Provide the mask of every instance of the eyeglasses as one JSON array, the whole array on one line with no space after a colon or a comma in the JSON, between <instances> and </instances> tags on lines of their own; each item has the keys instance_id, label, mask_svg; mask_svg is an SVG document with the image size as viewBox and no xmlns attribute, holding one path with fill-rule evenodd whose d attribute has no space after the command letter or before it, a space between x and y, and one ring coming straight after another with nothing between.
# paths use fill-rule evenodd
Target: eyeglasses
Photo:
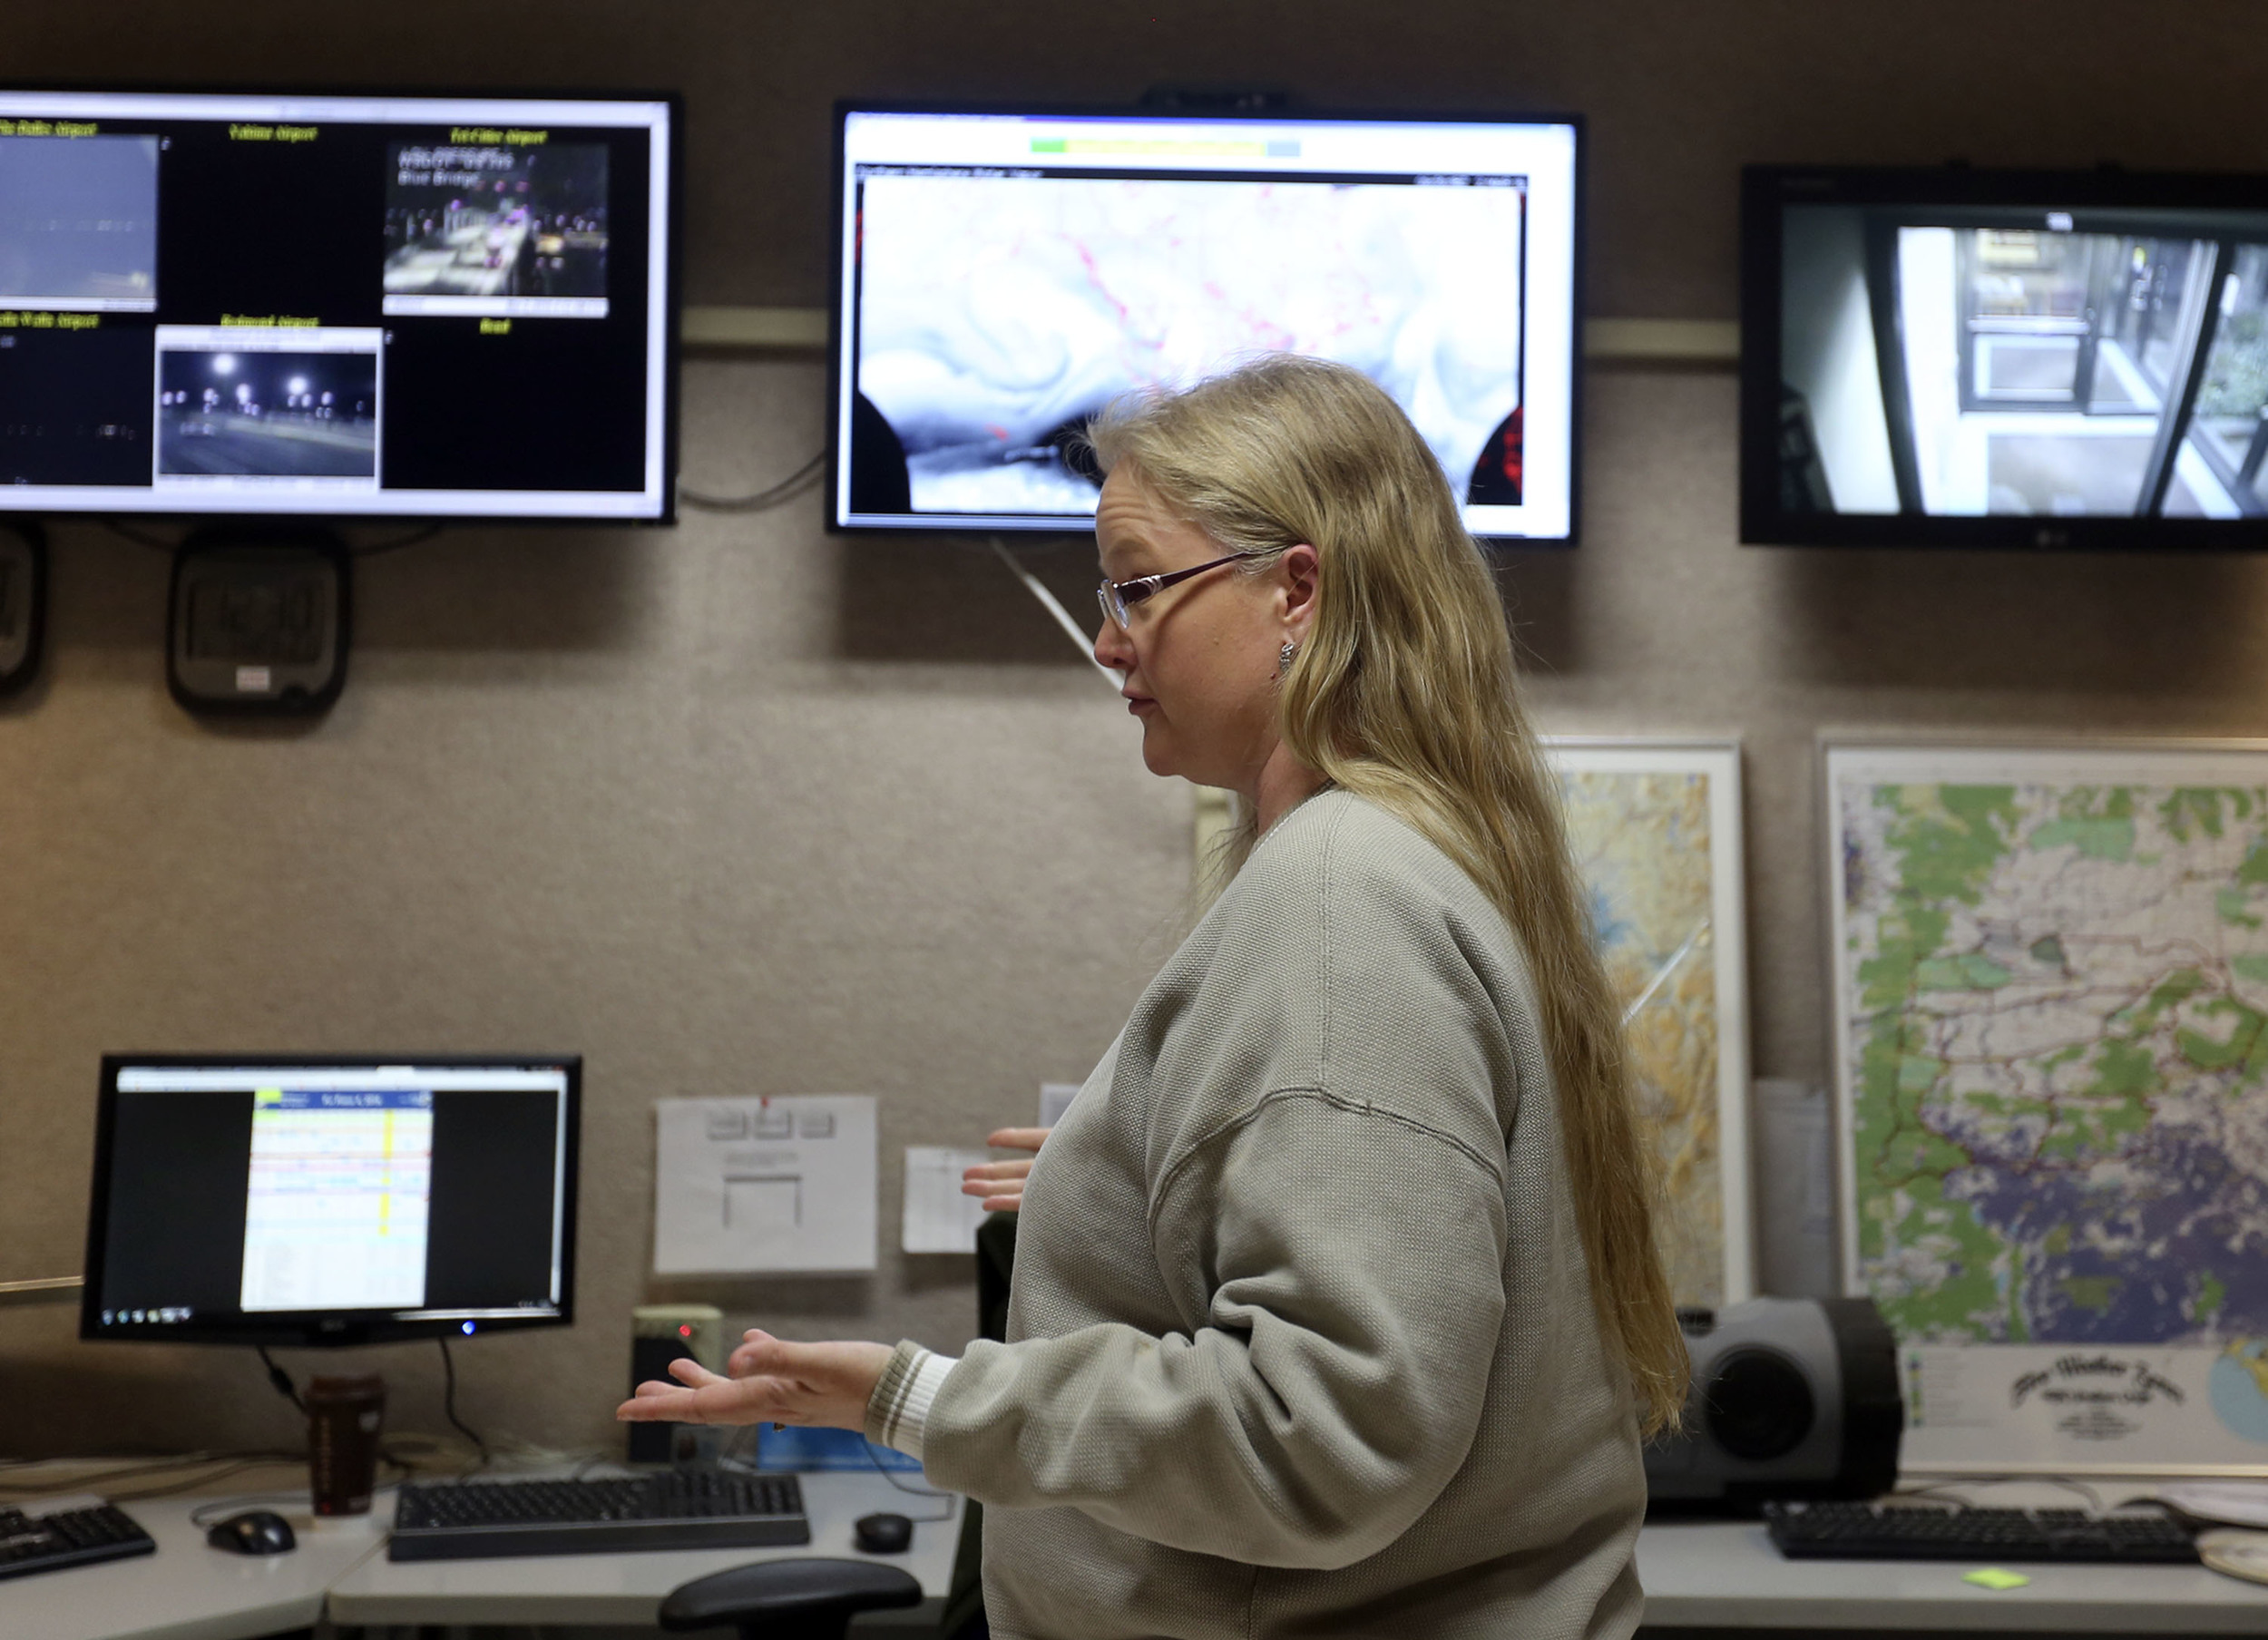
<instances>
[{"instance_id":1,"label":"eyeglasses","mask_svg":"<svg viewBox=\"0 0 2268 1640\"><path fill-rule=\"evenodd\" d=\"M1123 630L1128 627L1130 610L1164 589L1237 560L1269 555L1263 552L1239 552L1178 571L1146 576L1118 582L1103 580L1097 589L1098 601L1105 617Z\"/></svg>"}]
</instances>

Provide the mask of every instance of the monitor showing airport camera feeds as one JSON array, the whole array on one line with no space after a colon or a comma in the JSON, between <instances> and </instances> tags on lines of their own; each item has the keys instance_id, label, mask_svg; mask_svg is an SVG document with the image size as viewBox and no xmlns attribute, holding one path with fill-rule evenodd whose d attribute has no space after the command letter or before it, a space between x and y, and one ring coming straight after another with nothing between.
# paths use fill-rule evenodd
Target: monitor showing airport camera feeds
<instances>
[{"instance_id":1,"label":"monitor showing airport camera feeds","mask_svg":"<svg viewBox=\"0 0 2268 1640\"><path fill-rule=\"evenodd\" d=\"M572 1057L418 1059L115 1055L103 1060L81 1334L93 1340L331 1344L554 1324L572 1321L580 1060Z\"/></svg>"},{"instance_id":2,"label":"monitor showing airport camera feeds","mask_svg":"<svg viewBox=\"0 0 2268 1640\"><path fill-rule=\"evenodd\" d=\"M1100 483L1079 435L1090 418L1121 394L1195 381L1258 354L1285 349L1357 366L1397 398L1440 459L1475 534L1562 543L1573 538L1579 125L1567 120L1045 112L840 106L830 523L847 530L1070 531L1090 529Z\"/></svg>"},{"instance_id":3,"label":"monitor showing airport camera feeds","mask_svg":"<svg viewBox=\"0 0 2268 1640\"><path fill-rule=\"evenodd\" d=\"M674 105L668 97L319 96L0 90L0 510L48 513L662 521L672 515Z\"/></svg>"},{"instance_id":4,"label":"monitor showing airport camera feeds","mask_svg":"<svg viewBox=\"0 0 2268 1640\"><path fill-rule=\"evenodd\" d=\"M1755 168L1746 178L1743 331L1743 539L1764 542L2141 547L2268 544L2268 179L2157 176L2109 170L2076 174Z\"/></svg>"}]
</instances>

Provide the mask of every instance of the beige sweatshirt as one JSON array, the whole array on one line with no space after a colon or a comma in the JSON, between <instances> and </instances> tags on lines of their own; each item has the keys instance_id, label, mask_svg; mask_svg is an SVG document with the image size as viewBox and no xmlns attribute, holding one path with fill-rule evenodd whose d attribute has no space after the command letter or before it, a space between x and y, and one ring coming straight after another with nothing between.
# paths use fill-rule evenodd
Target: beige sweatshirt
<instances>
[{"instance_id":1,"label":"beige sweatshirt","mask_svg":"<svg viewBox=\"0 0 2268 1640\"><path fill-rule=\"evenodd\" d=\"M1645 1496L1631 1392L1608 1358L1594 1318L1532 989L1516 937L1469 876L1416 832L1374 805L1334 790L1279 822L1160 974L1040 1155L1023 1196L1006 1344L979 1341L940 1378L902 1344L870 1406L868 1434L886 1441L913 1410L927 1477L984 1502L987 1616L1001 1640L1393 1635L1397 1640L1628 1635L1643 1605L1631 1558Z\"/></svg>"}]
</instances>

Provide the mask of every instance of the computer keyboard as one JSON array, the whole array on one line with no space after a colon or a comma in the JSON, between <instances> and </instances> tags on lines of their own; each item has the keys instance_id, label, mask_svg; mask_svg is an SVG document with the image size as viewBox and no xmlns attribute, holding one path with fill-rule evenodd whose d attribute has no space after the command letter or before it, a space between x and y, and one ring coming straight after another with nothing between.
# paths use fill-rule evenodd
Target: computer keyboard
<instances>
[{"instance_id":1,"label":"computer keyboard","mask_svg":"<svg viewBox=\"0 0 2268 1640\"><path fill-rule=\"evenodd\" d=\"M690 1469L624 1479L494 1480L405 1484L401 1489L387 1557L396 1561L807 1544L811 1539L799 1487L794 1476Z\"/></svg>"},{"instance_id":2,"label":"computer keyboard","mask_svg":"<svg viewBox=\"0 0 2268 1640\"><path fill-rule=\"evenodd\" d=\"M35 1505L29 1508L0 1506L0 1578L150 1554L157 1547L148 1533L122 1510L106 1503L73 1499L66 1503Z\"/></svg>"},{"instance_id":3,"label":"computer keyboard","mask_svg":"<svg viewBox=\"0 0 2268 1640\"><path fill-rule=\"evenodd\" d=\"M2199 1556L2187 1528L2157 1510L2094 1514L2076 1508L1973 1508L1914 1503L1789 1502L1765 1504L1764 1511L1771 1538L1787 1558L2090 1562L2139 1564L2195 1564Z\"/></svg>"}]
</instances>

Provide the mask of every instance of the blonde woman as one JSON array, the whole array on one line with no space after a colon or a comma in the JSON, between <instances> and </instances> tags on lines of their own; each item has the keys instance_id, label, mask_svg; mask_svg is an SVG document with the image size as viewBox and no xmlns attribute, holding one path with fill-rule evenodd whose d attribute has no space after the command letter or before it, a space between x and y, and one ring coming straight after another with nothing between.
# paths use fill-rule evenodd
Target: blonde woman
<instances>
[{"instance_id":1,"label":"blonde woman","mask_svg":"<svg viewBox=\"0 0 2268 1640\"><path fill-rule=\"evenodd\" d=\"M1628 1100L1618 1024L1589 942L1550 778L1518 700L1507 628L1491 576L1428 448L1389 397L1352 369L1282 356L1113 410L1091 432L1107 476L1097 517L1104 615L1094 653L1120 672L1149 769L1238 792L1247 821L1236 876L1153 982L1024 1179L1007 1343L974 1342L956 1362L910 1343L795 1344L751 1331L723 1378L678 1362L681 1385L643 1385L623 1416L848 1425L922 1459L928 1479L984 1502L987 1616L1001 1637L1627 1635L1641 1616L1632 1552L1644 1505L1639 1435L1676 1418L1686 1359L1652 1241L1650 1174Z\"/></svg>"}]
</instances>

